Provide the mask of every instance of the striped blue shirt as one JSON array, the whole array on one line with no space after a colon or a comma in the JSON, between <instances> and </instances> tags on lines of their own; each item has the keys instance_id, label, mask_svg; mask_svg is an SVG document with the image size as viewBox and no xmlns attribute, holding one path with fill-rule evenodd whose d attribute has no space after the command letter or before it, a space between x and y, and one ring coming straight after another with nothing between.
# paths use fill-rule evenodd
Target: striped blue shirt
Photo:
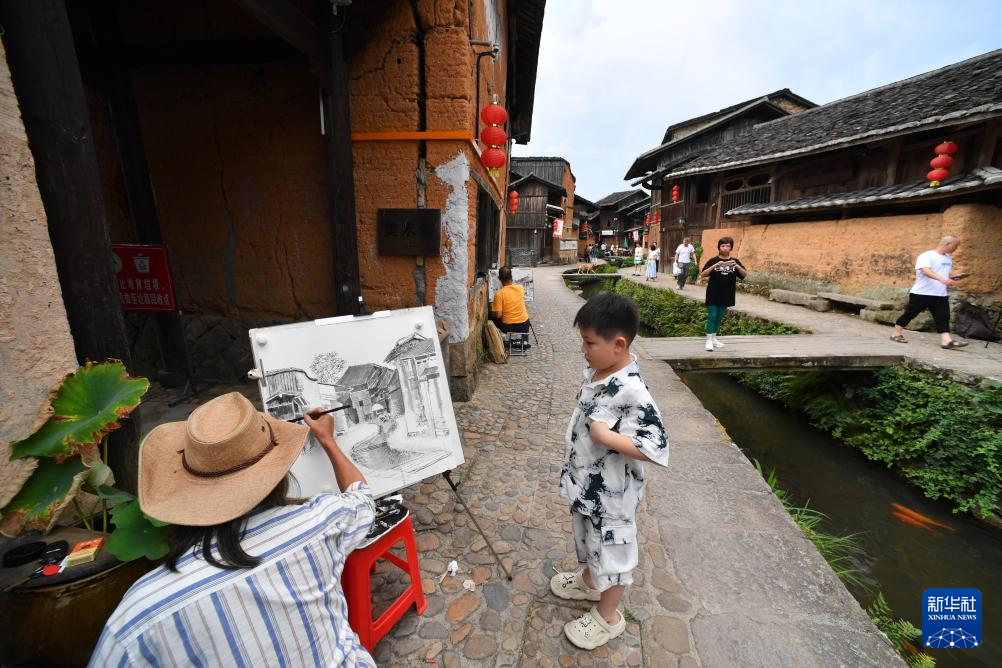
<instances>
[{"instance_id":1,"label":"striped blue shirt","mask_svg":"<svg viewBox=\"0 0 1002 668\"><path fill-rule=\"evenodd\" d=\"M369 488L362 482L351 485L345 493L320 494L301 505L281 506L250 515L241 543L246 552L263 560L253 569L218 569L193 552L179 559L176 574L161 566L132 585L107 623L88 665L93 666L218 666L294 668L300 666L376 666L349 626L346 602L339 579L347 556L364 538L374 518L374 502Z\"/></svg>"}]
</instances>

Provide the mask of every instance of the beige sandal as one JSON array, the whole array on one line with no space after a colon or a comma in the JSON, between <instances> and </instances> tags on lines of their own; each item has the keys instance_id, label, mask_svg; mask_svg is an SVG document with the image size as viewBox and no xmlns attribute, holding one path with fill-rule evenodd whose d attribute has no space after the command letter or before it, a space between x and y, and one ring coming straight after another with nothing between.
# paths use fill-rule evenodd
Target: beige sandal
<instances>
[{"instance_id":1,"label":"beige sandal","mask_svg":"<svg viewBox=\"0 0 1002 668\"><path fill-rule=\"evenodd\" d=\"M582 570L574 572L559 572L550 579L550 586L551 592L562 599L571 600L599 601L601 596L600 592L587 586L583 580Z\"/></svg>"},{"instance_id":2,"label":"beige sandal","mask_svg":"<svg viewBox=\"0 0 1002 668\"><path fill-rule=\"evenodd\" d=\"M623 633L627 625L624 616L617 610L619 620L616 624L610 625L597 610L594 606L579 619L573 620L565 624L564 629L565 634L570 642L581 649L592 650L605 644Z\"/></svg>"}]
</instances>

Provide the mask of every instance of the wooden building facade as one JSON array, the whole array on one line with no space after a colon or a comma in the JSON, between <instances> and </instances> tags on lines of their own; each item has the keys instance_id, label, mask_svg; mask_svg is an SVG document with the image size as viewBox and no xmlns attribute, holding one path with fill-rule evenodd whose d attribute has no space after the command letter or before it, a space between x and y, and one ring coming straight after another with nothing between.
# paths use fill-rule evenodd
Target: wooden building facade
<instances>
[{"instance_id":1,"label":"wooden building facade","mask_svg":"<svg viewBox=\"0 0 1002 668\"><path fill-rule=\"evenodd\" d=\"M574 224L575 178L568 161L559 157L513 157L508 191L518 192L518 212L509 213L506 228L506 261L513 266L535 266L539 261L571 262L577 255L577 229ZM562 221L559 225L559 236L554 236L556 220Z\"/></svg>"},{"instance_id":2,"label":"wooden building facade","mask_svg":"<svg viewBox=\"0 0 1002 668\"><path fill-rule=\"evenodd\" d=\"M992 301L1002 285L1002 272L975 241L1002 233L1002 54L1000 50L817 107L804 101L798 110L788 92L779 91L733 113L723 110L695 131L639 156L628 176L648 172L636 182L653 187L652 203L661 211L663 244L672 249L684 233L702 242L708 253L721 235L734 236L743 258L757 261L760 274L777 286L834 289L863 294L899 296L910 287L915 255L935 245L944 233L972 241L960 248L955 261L976 275L957 289L969 299ZM948 178L932 187L926 177L936 147L946 140L957 144ZM681 198L675 203L670 198L676 185ZM769 120L755 116L761 112L775 115ZM758 118L750 124L737 118ZM696 147L689 142L705 136Z\"/></svg>"}]
</instances>

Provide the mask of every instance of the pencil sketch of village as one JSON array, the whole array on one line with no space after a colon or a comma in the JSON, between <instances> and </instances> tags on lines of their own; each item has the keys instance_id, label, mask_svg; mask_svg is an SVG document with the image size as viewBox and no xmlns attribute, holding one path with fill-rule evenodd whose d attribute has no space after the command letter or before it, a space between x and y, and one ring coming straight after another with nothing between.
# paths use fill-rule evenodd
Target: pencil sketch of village
<instances>
[{"instance_id":1,"label":"pencil sketch of village","mask_svg":"<svg viewBox=\"0 0 1002 668\"><path fill-rule=\"evenodd\" d=\"M320 329L312 338L319 346L309 348L308 364L268 369L266 355L260 356L263 373L260 382L266 412L280 420L294 420L315 407L342 409L332 413L337 444L363 471L375 496L391 492L462 463L462 450L435 340L414 331L394 341L389 349L378 350L371 339L364 344L366 356L375 357L370 361L349 363L344 353L336 349L322 349L322 344L334 339ZM292 470L302 493L307 496L332 488L333 473L325 453L312 438ZM281 343L280 338L267 346L272 353ZM289 345L301 348L302 342L289 341ZM360 347L352 346L356 357Z\"/></svg>"},{"instance_id":2,"label":"pencil sketch of village","mask_svg":"<svg viewBox=\"0 0 1002 668\"><path fill-rule=\"evenodd\" d=\"M534 286L532 269L522 268L511 268L512 274L512 279L514 284L522 285L525 293L525 301L529 302L533 301L534 295ZM492 301L496 293L502 286L498 277L499 270L495 269L491 269L488 274L489 278L489 300Z\"/></svg>"}]
</instances>

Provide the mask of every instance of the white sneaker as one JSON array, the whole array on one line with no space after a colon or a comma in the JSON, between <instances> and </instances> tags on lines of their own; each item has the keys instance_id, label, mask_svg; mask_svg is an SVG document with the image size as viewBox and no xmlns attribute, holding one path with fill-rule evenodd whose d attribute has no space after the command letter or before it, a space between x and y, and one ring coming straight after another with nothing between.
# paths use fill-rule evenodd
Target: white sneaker
<instances>
[{"instance_id":1,"label":"white sneaker","mask_svg":"<svg viewBox=\"0 0 1002 668\"><path fill-rule=\"evenodd\" d=\"M705 350L712 352L714 349L713 339L712 335L707 335L705 347Z\"/></svg>"},{"instance_id":2,"label":"white sneaker","mask_svg":"<svg viewBox=\"0 0 1002 668\"><path fill-rule=\"evenodd\" d=\"M594 606L580 618L569 622L564 625L564 632L570 642L581 649L592 650L605 644L623 633L627 625L624 616L617 609L618 623L610 625L601 615Z\"/></svg>"},{"instance_id":3,"label":"white sneaker","mask_svg":"<svg viewBox=\"0 0 1002 668\"><path fill-rule=\"evenodd\" d=\"M716 335L713 335L712 342L714 347L720 348L725 347L725 344L721 342L718 340Z\"/></svg>"},{"instance_id":4,"label":"white sneaker","mask_svg":"<svg viewBox=\"0 0 1002 668\"><path fill-rule=\"evenodd\" d=\"M583 580L582 571L574 572L560 572L553 576L550 581L550 589L558 597L569 600L583 600L596 602L600 600L601 594L600 592L587 586Z\"/></svg>"}]
</instances>

